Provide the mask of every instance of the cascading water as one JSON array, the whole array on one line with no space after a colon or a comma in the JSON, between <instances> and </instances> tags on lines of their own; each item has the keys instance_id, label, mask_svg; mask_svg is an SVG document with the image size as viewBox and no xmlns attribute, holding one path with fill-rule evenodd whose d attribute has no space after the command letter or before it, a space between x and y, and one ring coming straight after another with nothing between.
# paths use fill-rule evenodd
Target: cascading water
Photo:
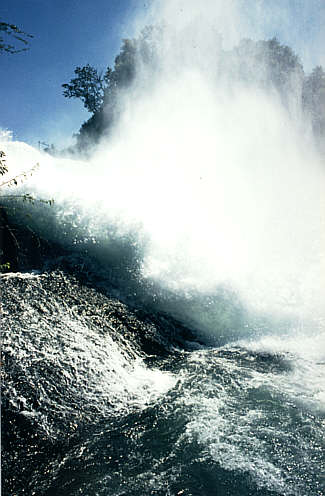
<instances>
[{"instance_id":1,"label":"cascading water","mask_svg":"<svg viewBox=\"0 0 325 496\"><path fill-rule=\"evenodd\" d=\"M210 26L220 27L229 19L237 26L238 12L209 2L204 15L189 3L165 2L158 14L175 20L174 27L166 26L157 66L148 85L148 68L142 68L129 92L121 97L122 117L110 140L103 140L89 161L58 159L41 154L28 145L6 139L2 144L13 172L40 162L42 167L19 188L40 198L55 198L54 207L36 204L25 206L33 232L65 249L64 256L48 262L46 272L2 276L5 375L4 398L7 425L6 494L83 495L281 495L320 496L324 494L325 334L324 294L325 268L325 169L295 99L285 104L273 87L243 82L238 75L230 77L227 64L212 70L216 58ZM229 44L244 33L233 28L224 39ZM70 267L76 263L75 276L83 279L76 283ZM59 265L61 272L50 270ZM182 8L188 15L178 15Z\"/></svg>"}]
</instances>

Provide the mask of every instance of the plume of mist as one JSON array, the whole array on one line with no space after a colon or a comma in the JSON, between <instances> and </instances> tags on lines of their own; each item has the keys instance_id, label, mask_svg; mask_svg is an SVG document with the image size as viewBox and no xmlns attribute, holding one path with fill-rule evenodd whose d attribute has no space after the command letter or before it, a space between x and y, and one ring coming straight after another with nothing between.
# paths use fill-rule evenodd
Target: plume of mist
<instances>
[{"instance_id":1,"label":"plume of mist","mask_svg":"<svg viewBox=\"0 0 325 496\"><path fill-rule=\"evenodd\" d=\"M132 243L138 242L142 251L139 263L142 278L177 295L212 294L221 286L232 288L249 308L266 312L322 317L324 305L325 265L325 186L324 167L297 106L285 106L274 88L241 81L227 67L226 74L220 72L221 46L229 49L251 29L250 18L243 14L243 2L206 0L203 6L189 0L167 1L153 3L150 19L163 20L165 28L159 39L159 65L151 75L148 69L139 70L135 83L121 99L122 116L109 141L103 140L89 164L47 158L47 163L33 179L30 188L55 198L58 223L71 215L75 225L86 229L88 238L103 246L109 242L110 231L119 239L126 239L132 232ZM11 144L11 161L34 158L32 150Z\"/></svg>"}]
</instances>

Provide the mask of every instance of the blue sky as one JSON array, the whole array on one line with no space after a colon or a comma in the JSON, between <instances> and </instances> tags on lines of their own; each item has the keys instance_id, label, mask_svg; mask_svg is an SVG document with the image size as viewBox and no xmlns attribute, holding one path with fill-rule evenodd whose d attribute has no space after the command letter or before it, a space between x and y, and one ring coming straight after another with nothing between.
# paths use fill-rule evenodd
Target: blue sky
<instances>
[{"instance_id":1,"label":"blue sky","mask_svg":"<svg viewBox=\"0 0 325 496\"><path fill-rule=\"evenodd\" d=\"M79 129L81 123L91 115L82 106L81 102L63 97L61 85L72 78L75 67L90 64L103 69L108 65L112 65L121 45L121 38L126 34L128 21L136 13L138 1L128 0L1 0L0 19L15 24L35 37L30 41L30 48L27 52L11 55L0 55L1 78L0 95L1 102L0 127L12 130L16 138L35 144L38 140L63 142Z\"/></svg>"},{"instance_id":2,"label":"blue sky","mask_svg":"<svg viewBox=\"0 0 325 496\"><path fill-rule=\"evenodd\" d=\"M83 108L81 102L63 97L61 85L71 79L76 66L82 66L88 63L102 70L108 65L112 65L121 45L121 38L132 35L129 21L139 14L145 13L148 7L145 0L1 0L0 19L15 24L25 31L33 35L28 52L12 55L1 55L0 61L1 73L0 100L1 98L0 127L12 130L15 138L36 145L39 140L60 145L67 144L73 133L77 132L82 122L90 116ZM247 10L251 6L250 18L253 33L259 18L258 37L270 38L276 34L281 42L289 44L302 59L305 67L309 70L316 64L325 65L324 46L325 0L242 0Z\"/></svg>"}]
</instances>

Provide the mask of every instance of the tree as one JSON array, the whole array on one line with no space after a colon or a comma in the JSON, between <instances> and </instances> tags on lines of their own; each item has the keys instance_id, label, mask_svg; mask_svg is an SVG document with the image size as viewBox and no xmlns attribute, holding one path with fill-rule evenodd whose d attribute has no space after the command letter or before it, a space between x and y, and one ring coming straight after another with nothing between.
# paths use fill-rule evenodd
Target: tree
<instances>
[{"instance_id":1,"label":"tree","mask_svg":"<svg viewBox=\"0 0 325 496\"><path fill-rule=\"evenodd\" d=\"M13 54L28 50L28 39L32 38L33 36L24 32L15 25L2 21L0 21L0 54L7 53ZM2 176L8 172L8 167L6 163L5 154L4 152L0 150L0 175ZM10 44L5 41L5 38L9 38L13 39L15 43L17 42L22 43L23 47L18 49L15 45Z\"/></svg>"},{"instance_id":2,"label":"tree","mask_svg":"<svg viewBox=\"0 0 325 496\"><path fill-rule=\"evenodd\" d=\"M275 37L272 39L262 43L265 55L269 68L269 72L271 79L276 86L282 86L287 84L290 80L290 76L297 74L301 76L303 75L303 69L298 56L295 54L291 48L285 45L281 45Z\"/></svg>"},{"instance_id":3,"label":"tree","mask_svg":"<svg viewBox=\"0 0 325 496\"><path fill-rule=\"evenodd\" d=\"M321 66L316 66L313 70L310 75L306 77L304 84L304 95L307 102L311 104L313 102L318 103L317 101L325 90L325 72Z\"/></svg>"},{"instance_id":4,"label":"tree","mask_svg":"<svg viewBox=\"0 0 325 496\"><path fill-rule=\"evenodd\" d=\"M6 22L0 21L0 54L7 53L13 54L19 52L28 50L28 38L32 38L33 36L24 32L15 25ZM5 153L0 150L0 174L1 176L5 175L8 171L8 167L6 163ZM22 48L18 48L14 45L8 44L3 36L4 34L6 37L13 38L17 43L17 41L23 44L25 46ZM17 184L15 177L14 179L0 184L0 187L10 184Z\"/></svg>"},{"instance_id":5,"label":"tree","mask_svg":"<svg viewBox=\"0 0 325 496\"><path fill-rule=\"evenodd\" d=\"M63 95L68 98L76 98L81 99L86 109L94 114L100 111L103 105L109 105L116 96L116 90L124 88L130 85L134 79L136 74L136 62L139 54L144 55L145 35L148 39L148 34L146 31L139 40L124 39L120 52L115 59L113 71L109 66L103 76L96 68L88 64L83 67L77 67L74 72L78 76L74 78L68 83L61 84L64 89ZM148 56L148 48L145 56Z\"/></svg>"},{"instance_id":6,"label":"tree","mask_svg":"<svg viewBox=\"0 0 325 496\"><path fill-rule=\"evenodd\" d=\"M7 173L8 171L8 167L6 163L5 154L4 152L0 150L0 174L1 176Z\"/></svg>"},{"instance_id":7,"label":"tree","mask_svg":"<svg viewBox=\"0 0 325 496\"><path fill-rule=\"evenodd\" d=\"M136 40L124 39L119 55L115 59L114 70L111 74L111 83L115 86L121 88L126 87L134 80L136 69L136 60L138 49L138 44Z\"/></svg>"},{"instance_id":8,"label":"tree","mask_svg":"<svg viewBox=\"0 0 325 496\"><path fill-rule=\"evenodd\" d=\"M93 67L88 64L83 67L77 67L74 72L78 76L67 83L61 85L64 89L63 95L68 98L78 98L82 100L86 109L90 112L95 113L100 109L103 103L104 99L105 90L108 86L112 70L108 67L103 77L94 67Z\"/></svg>"},{"instance_id":9,"label":"tree","mask_svg":"<svg viewBox=\"0 0 325 496\"><path fill-rule=\"evenodd\" d=\"M77 139L76 149L78 153L85 152L94 144L98 142L104 132L108 133L118 119L120 110L117 104L119 93L132 84L136 76L137 63L139 62L145 65L153 64L155 48L154 40L158 31L152 27L147 27L142 33L138 39L124 39L119 53L116 57L114 63L114 69L107 67L106 72L102 76L95 68L88 64L83 67L77 67L74 71L77 77L73 78L70 82L62 85L64 89L63 95L68 98L79 98L83 103L85 108L93 114L87 121L83 123L78 134L76 135Z\"/></svg>"},{"instance_id":10,"label":"tree","mask_svg":"<svg viewBox=\"0 0 325 496\"><path fill-rule=\"evenodd\" d=\"M6 22L0 21L0 53L6 52L12 54L17 53L28 50L29 39L33 38L33 36L19 29L16 25L10 24ZM8 37L13 44L7 42ZM17 41L19 45L17 48Z\"/></svg>"},{"instance_id":11,"label":"tree","mask_svg":"<svg viewBox=\"0 0 325 496\"><path fill-rule=\"evenodd\" d=\"M316 66L313 70L310 75L305 78L303 89L303 105L305 110L310 116L315 134L319 137L324 137L325 131L325 72L321 66Z\"/></svg>"},{"instance_id":12,"label":"tree","mask_svg":"<svg viewBox=\"0 0 325 496\"><path fill-rule=\"evenodd\" d=\"M283 96L288 96L293 89L297 87L297 83L302 84L303 78L303 68L298 57L289 46L283 45L275 38L265 41L253 41L249 39L243 39L235 49L231 53L227 54L226 61L226 65L231 74L235 74L241 79L246 81L260 84L264 87L274 86Z\"/></svg>"},{"instance_id":13,"label":"tree","mask_svg":"<svg viewBox=\"0 0 325 496\"><path fill-rule=\"evenodd\" d=\"M36 201L51 205L55 202L52 198L51 200L36 199L28 193L13 195L7 195L3 194L6 187L15 186L22 182L38 168L40 164L37 164L29 170L23 172L0 183L0 243L1 247L0 252L0 272L11 270L17 270L19 265L18 258L22 251L21 246L8 220L7 212L15 213L15 208L9 207L2 200L14 200L18 199L32 203ZM0 54L8 53L13 54L28 50L28 39L33 37L14 25L6 22L0 22ZM0 150L0 176L8 175L9 169L6 160L6 156L4 151ZM4 36L13 38L15 45L6 42ZM39 241L37 236L27 225L26 227L28 232L32 234ZM23 48L16 47L16 42L22 43Z\"/></svg>"}]
</instances>

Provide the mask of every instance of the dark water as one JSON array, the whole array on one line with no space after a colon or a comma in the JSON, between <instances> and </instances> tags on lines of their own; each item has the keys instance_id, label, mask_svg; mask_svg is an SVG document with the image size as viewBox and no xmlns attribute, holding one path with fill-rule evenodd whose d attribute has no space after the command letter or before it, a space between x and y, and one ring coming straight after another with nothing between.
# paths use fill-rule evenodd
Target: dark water
<instances>
[{"instance_id":1,"label":"dark water","mask_svg":"<svg viewBox=\"0 0 325 496\"><path fill-rule=\"evenodd\" d=\"M3 346L2 438L3 444L3 495L90 495L232 495L283 495L320 496L324 494L325 447L324 366L311 344L321 346L317 332L312 338L293 336L248 338L213 347L205 345L192 328L190 332L180 322L165 314L132 308L113 296L79 282L72 276L62 272L7 274L1 277Z\"/></svg>"}]
</instances>

